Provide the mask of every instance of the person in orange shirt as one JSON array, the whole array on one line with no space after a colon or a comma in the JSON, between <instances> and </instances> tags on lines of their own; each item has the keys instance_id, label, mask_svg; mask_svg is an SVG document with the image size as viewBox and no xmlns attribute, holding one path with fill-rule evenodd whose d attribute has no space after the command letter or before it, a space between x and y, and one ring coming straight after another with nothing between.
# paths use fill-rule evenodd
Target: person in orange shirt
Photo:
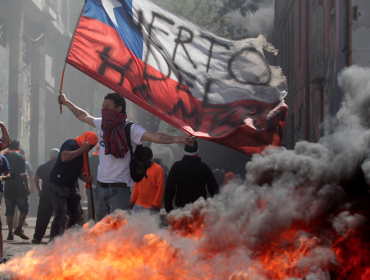
<instances>
[{"instance_id":1,"label":"person in orange shirt","mask_svg":"<svg viewBox=\"0 0 370 280\"><path fill-rule=\"evenodd\" d=\"M147 172L148 180L144 176L143 180L135 184L131 200L129 205L129 209L132 209L136 213L143 211L150 211L151 213L155 213L159 212L162 204L162 200L164 192L164 172L161 166L156 163L152 161L153 157L153 154L151 149L147 147L144 147L144 154L147 159L146 162L148 167Z\"/></svg>"}]
</instances>

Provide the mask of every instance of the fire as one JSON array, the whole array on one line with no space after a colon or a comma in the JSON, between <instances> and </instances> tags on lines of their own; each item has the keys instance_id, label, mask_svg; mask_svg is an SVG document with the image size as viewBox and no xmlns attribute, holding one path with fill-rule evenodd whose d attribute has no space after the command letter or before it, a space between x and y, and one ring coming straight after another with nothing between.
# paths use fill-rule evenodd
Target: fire
<instances>
[{"instance_id":1,"label":"fire","mask_svg":"<svg viewBox=\"0 0 370 280\"><path fill-rule=\"evenodd\" d=\"M95 226L89 229L86 224L81 232L69 231L61 238L43 248L28 252L25 256L13 259L5 266L1 267L2 275L10 274L13 279L129 279L151 279L155 280L166 279L187 279L187 272L190 268L183 255L181 250L175 248L163 239L153 234L145 234L141 240L137 240L135 230L124 231L124 235L120 235L128 223L122 212L105 218Z\"/></svg>"},{"instance_id":2,"label":"fire","mask_svg":"<svg viewBox=\"0 0 370 280\"><path fill-rule=\"evenodd\" d=\"M146 221L150 224L157 222L153 217L142 215L131 217L122 211L108 216L91 228L87 223L82 230L67 231L62 238L57 238L53 243L39 247L23 256L16 257L0 268L1 275L11 275L12 279L130 279L170 280L174 279L195 280L201 279L250 280L321 279L354 279L365 280L370 279L370 270L369 245L363 240L366 233L350 229L342 236L333 231L324 231L308 230L312 225L299 223L295 223L288 228L267 237L265 243L260 243L256 246L246 243L238 243L236 236L220 236L226 245L217 247L211 240L208 230L210 226L206 202L200 201L195 208L189 208L183 219L176 212L169 216L169 221L175 222L166 230L158 229L156 234L144 232L140 225Z\"/></svg>"},{"instance_id":3,"label":"fire","mask_svg":"<svg viewBox=\"0 0 370 280\"><path fill-rule=\"evenodd\" d=\"M352 214L348 211L340 212L325 212L326 209L312 202L319 196L319 192L308 191L313 194L312 199L289 198L294 192L270 188L261 188L249 189L242 185L233 189L227 189L217 197L211 200L200 199L192 205L173 211L167 216L168 228L160 228L158 217L146 214L132 215L120 210L93 226L86 223L82 229L69 230L61 237L46 246L41 246L23 256L13 258L5 265L0 267L0 275L10 275L12 279L103 279L196 280L308 280L312 279L327 280L370 280L370 251L369 228L364 217L358 214ZM284 208L276 201L276 197L285 202ZM298 195L306 195L300 190ZM245 197L250 198L246 204Z\"/></svg>"}]
</instances>

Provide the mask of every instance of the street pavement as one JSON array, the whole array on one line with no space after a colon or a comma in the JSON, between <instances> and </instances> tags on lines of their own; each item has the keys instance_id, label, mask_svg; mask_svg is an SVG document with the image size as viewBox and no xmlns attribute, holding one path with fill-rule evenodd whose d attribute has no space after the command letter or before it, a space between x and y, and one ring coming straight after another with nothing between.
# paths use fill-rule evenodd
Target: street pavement
<instances>
[{"instance_id":1,"label":"street pavement","mask_svg":"<svg viewBox=\"0 0 370 280\"><path fill-rule=\"evenodd\" d=\"M36 246L46 246L44 245L40 245L32 244L31 240L33 239L34 232L36 220L36 217L31 217L26 219L28 225L23 227L24 234L29 237L29 240L23 240L18 236L14 235L14 240L10 241L6 240L8 236L8 228L6 224L6 221L2 220L3 224L2 229L4 249L4 255L8 260L15 256L19 254L23 254L31 250ZM49 235L51 223L50 222L45 235ZM43 241L45 244L48 242L48 238L44 238Z\"/></svg>"}]
</instances>

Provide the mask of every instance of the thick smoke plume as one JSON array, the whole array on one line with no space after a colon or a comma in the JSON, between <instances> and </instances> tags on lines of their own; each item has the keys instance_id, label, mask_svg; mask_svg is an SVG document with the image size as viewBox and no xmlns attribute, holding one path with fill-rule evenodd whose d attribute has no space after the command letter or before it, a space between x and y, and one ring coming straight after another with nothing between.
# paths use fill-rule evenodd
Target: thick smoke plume
<instances>
[{"instance_id":1,"label":"thick smoke plume","mask_svg":"<svg viewBox=\"0 0 370 280\"><path fill-rule=\"evenodd\" d=\"M271 36L274 29L274 25L275 1L273 0L264 0L259 3L259 7L255 14L248 14L245 18L237 12L231 13L230 17L233 21L234 25L238 28L240 26L248 30L248 37L257 37L260 33L267 37Z\"/></svg>"},{"instance_id":2,"label":"thick smoke plume","mask_svg":"<svg viewBox=\"0 0 370 280\"><path fill-rule=\"evenodd\" d=\"M346 95L335 121L326 122L335 125L318 143L298 142L293 150L278 148L267 148L262 155L255 155L247 165L247 176L244 184L231 184L223 188L220 194L211 199L200 199L191 205L173 211L167 216L168 227L160 228L158 217L146 215L130 215L126 212L117 212L94 226L85 225L83 230L70 231L53 243L14 259L1 268L2 273L12 275L14 279L69 279L73 277L81 279L207 279L256 280L279 279L283 280L370 279L369 215L367 185L364 190L352 180L359 172L367 177L370 172L368 160L370 137L369 129L370 123L370 69L351 67L341 72L339 82Z\"/></svg>"}]
</instances>

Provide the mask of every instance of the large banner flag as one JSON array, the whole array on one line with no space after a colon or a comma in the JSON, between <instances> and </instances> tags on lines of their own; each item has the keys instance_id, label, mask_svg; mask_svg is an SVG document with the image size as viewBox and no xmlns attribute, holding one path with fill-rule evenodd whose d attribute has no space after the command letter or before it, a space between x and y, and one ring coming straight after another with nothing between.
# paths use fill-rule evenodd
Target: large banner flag
<instances>
[{"instance_id":1,"label":"large banner flag","mask_svg":"<svg viewBox=\"0 0 370 280\"><path fill-rule=\"evenodd\" d=\"M86 0L85 6L74 34L66 61L70 64L111 89L175 127L186 133L232 148L249 155L260 152L268 145L281 146L283 130L286 121L287 107L284 102L286 81L279 67L270 66L266 61L264 51L277 52L263 37L234 41L218 37L193 23L166 10L148 0Z\"/></svg>"}]
</instances>

